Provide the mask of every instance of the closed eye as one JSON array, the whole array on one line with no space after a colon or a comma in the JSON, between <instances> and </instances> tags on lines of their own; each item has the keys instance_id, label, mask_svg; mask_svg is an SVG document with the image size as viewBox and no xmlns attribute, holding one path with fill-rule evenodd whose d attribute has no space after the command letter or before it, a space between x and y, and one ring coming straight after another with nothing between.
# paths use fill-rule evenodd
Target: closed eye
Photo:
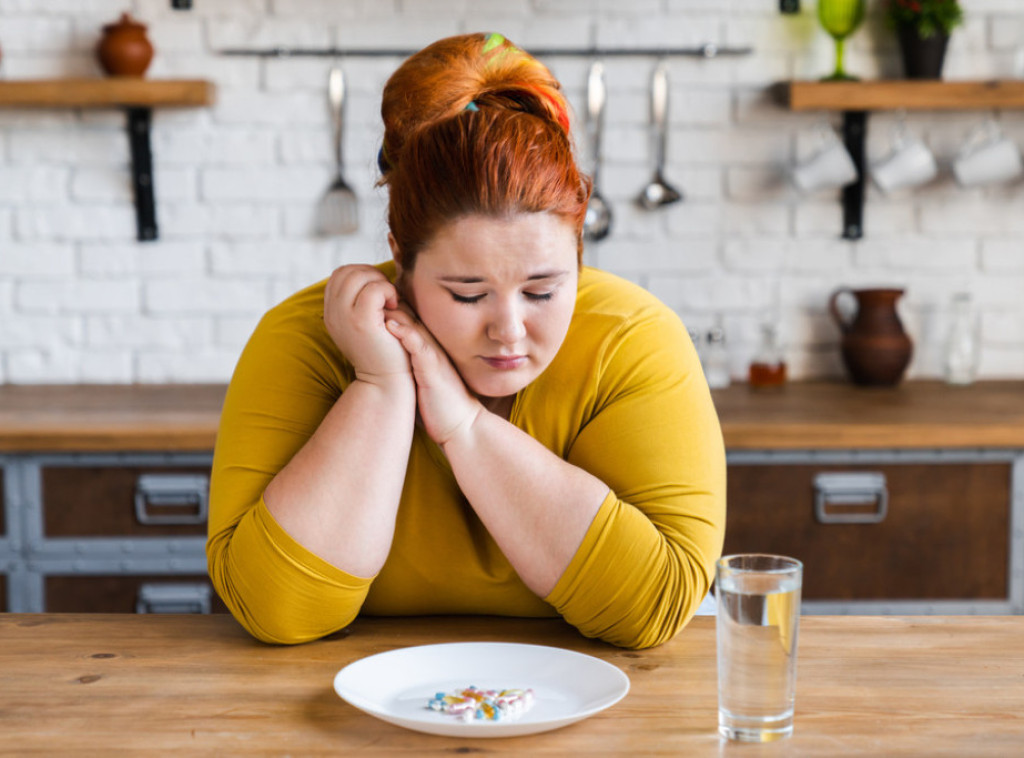
<instances>
[{"instance_id":1,"label":"closed eye","mask_svg":"<svg viewBox=\"0 0 1024 758\"><path fill-rule=\"evenodd\" d=\"M473 304L481 301L486 295L486 293L471 296L467 295L461 295L453 291L449 290L452 297L455 302L465 304ZM542 302L551 300L554 294L554 291L541 293L527 292L523 292L523 296L528 300L535 302Z\"/></svg>"}]
</instances>

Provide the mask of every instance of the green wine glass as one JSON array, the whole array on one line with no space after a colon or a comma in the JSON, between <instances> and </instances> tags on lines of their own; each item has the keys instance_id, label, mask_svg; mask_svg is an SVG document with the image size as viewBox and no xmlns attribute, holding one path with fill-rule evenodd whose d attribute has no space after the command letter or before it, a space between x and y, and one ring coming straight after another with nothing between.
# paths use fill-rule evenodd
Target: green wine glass
<instances>
[{"instance_id":1,"label":"green wine glass","mask_svg":"<svg viewBox=\"0 0 1024 758\"><path fill-rule=\"evenodd\" d=\"M818 0L818 15L820 23L825 30L835 41L836 53L836 62L835 71L830 75L822 79L825 81L851 81L857 78L846 74L844 67L844 49L845 41L859 26L863 20L865 12L865 0Z\"/></svg>"}]
</instances>

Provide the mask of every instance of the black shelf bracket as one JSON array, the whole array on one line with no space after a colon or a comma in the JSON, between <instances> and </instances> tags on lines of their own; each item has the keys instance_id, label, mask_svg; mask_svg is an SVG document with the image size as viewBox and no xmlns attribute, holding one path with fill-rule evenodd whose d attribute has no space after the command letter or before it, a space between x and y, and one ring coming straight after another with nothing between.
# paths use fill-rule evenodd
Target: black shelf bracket
<instances>
[{"instance_id":1,"label":"black shelf bracket","mask_svg":"<svg viewBox=\"0 0 1024 758\"><path fill-rule=\"evenodd\" d=\"M137 230L137 241L149 241L157 239L158 234L156 216L151 147L150 143L151 109L142 107L129 107L127 111L127 121L131 159L131 167Z\"/></svg>"},{"instance_id":2,"label":"black shelf bracket","mask_svg":"<svg viewBox=\"0 0 1024 758\"><path fill-rule=\"evenodd\" d=\"M864 228L863 220L867 170L865 155L865 146L867 133L868 111L844 111L842 129L844 143L855 165L857 172L857 179L852 183L842 188L843 223L842 238L852 240L863 238Z\"/></svg>"}]
</instances>

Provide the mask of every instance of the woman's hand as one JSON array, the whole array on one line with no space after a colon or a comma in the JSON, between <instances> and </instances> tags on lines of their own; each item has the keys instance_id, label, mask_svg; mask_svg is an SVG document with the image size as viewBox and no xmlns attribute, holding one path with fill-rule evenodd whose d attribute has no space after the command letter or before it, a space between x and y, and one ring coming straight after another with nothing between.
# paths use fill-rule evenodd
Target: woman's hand
<instances>
[{"instance_id":1,"label":"woman's hand","mask_svg":"<svg viewBox=\"0 0 1024 758\"><path fill-rule=\"evenodd\" d=\"M326 284L324 299L324 321L329 334L337 346L354 367L357 379L376 384L386 384L401 376L411 377L410 361L406 350L395 336L388 331L384 323L399 306L399 295L394 285L375 267L357 264L343 266L335 270Z\"/></svg>"},{"instance_id":2,"label":"woman's hand","mask_svg":"<svg viewBox=\"0 0 1024 758\"><path fill-rule=\"evenodd\" d=\"M388 313L387 329L399 339L409 356L417 389L417 406L425 430L432 440L443 447L457 432L469 428L484 409L481 403L469 391L447 355L427 329L406 309Z\"/></svg>"}]
</instances>

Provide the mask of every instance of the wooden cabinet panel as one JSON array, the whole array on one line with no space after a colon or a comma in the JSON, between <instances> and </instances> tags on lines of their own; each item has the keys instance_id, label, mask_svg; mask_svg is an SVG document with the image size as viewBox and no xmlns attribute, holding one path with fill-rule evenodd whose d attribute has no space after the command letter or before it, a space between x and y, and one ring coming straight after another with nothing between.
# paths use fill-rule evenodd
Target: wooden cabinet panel
<instances>
[{"instance_id":1,"label":"wooden cabinet panel","mask_svg":"<svg viewBox=\"0 0 1024 758\"><path fill-rule=\"evenodd\" d=\"M46 612L98 613L135 613L140 591L144 584L164 584L201 583L209 588L209 580L206 576L134 575L99 576L73 575L53 575L45 577ZM211 608L213 612L227 613L227 608L211 588Z\"/></svg>"},{"instance_id":2,"label":"wooden cabinet panel","mask_svg":"<svg viewBox=\"0 0 1024 758\"><path fill-rule=\"evenodd\" d=\"M1011 468L1009 463L847 465L774 463L769 465L730 464L728 487L728 520L724 552L766 552L790 555L805 562L803 598L817 600L923 600L986 599L1007 600L1009 587ZM814 479L819 472L881 472L886 478L889 499L887 515L880 523L822 524L814 514Z\"/></svg>"},{"instance_id":3,"label":"wooden cabinet panel","mask_svg":"<svg viewBox=\"0 0 1024 758\"><path fill-rule=\"evenodd\" d=\"M194 519L197 509L196 503L146 505L147 511L157 514L157 523L147 524L140 521L136 513L136 490L140 477L161 474L195 475L208 477L209 469L200 467L95 467L49 466L42 470L43 521L45 537L203 536L206 532L206 521ZM170 517L179 517L197 522L188 524L160 523Z\"/></svg>"}]
</instances>

